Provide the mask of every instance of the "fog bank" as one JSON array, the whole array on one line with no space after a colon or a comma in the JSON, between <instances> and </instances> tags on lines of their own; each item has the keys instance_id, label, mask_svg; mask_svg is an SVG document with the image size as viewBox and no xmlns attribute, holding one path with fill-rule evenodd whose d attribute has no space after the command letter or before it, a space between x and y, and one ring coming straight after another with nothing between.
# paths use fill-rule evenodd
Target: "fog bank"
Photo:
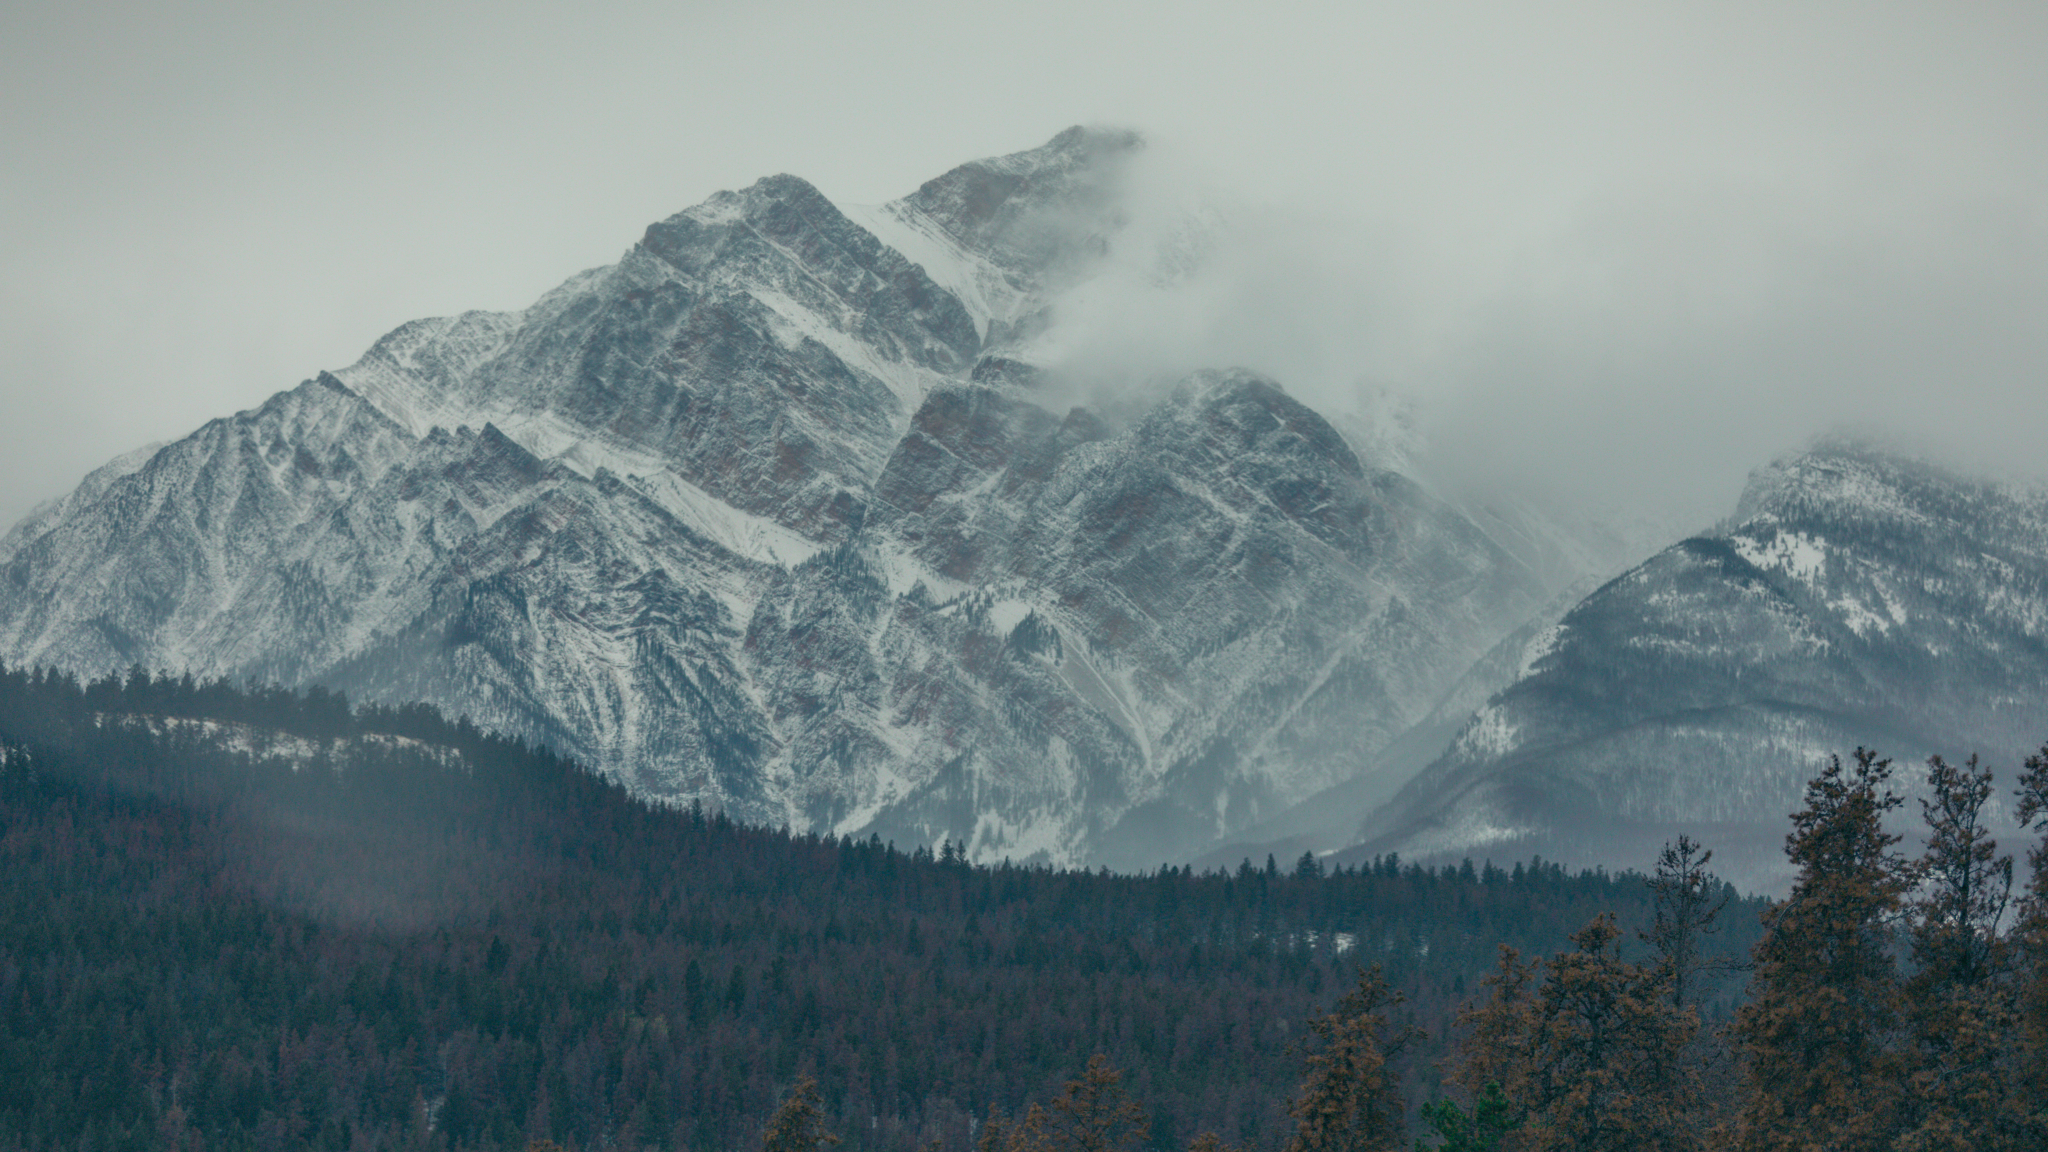
<instances>
[{"instance_id":1,"label":"fog bank","mask_svg":"<svg viewBox=\"0 0 2048 1152\"><path fill-rule=\"evenodd\" d=\"M571 9L524 0L308 8L213 0L171 6L94 0L0 13L0 453L0 523L121 451L190 429L354 358L390 327L419 316L522 307L576 270L614 260L650 221L774 171L801 173L842 203L886 201L965 159L1032 147L1073 122L1139 127L1159 158L1141 204L1203 203L1230 231L1171 293L1111 292L1072 307L1071 357L1111 380L1208 362L1259 367L1320 407L1410 396L1427 466L1459 483L1723 510L1747 468L1843 419L1901 428L1966 461L2030 467L2046 420L2048 7L2017 3L1650 6L1626 3L1367 5L1282 0L1257 12L1205 0L978 10L919 0L852 7L797 0L742 6L605 0Z\"/></svg>"}]
</instances>

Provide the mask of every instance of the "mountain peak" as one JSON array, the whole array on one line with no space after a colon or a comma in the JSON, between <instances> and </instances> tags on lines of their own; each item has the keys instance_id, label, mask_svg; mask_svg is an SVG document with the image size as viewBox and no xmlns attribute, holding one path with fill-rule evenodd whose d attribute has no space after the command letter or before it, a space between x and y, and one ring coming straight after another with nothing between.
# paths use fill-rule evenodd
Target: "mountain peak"
<instances>
[{"instance_id":1,"label":"mountain peak","mask_svg":"<svg viewBox=\"0 0 2048 1152\"><path fill-rule=\"evenodd\" d=\"M1361 464L1329 423L1259 375L1207 372L1114 425L1053 401L1071 392L1030 367L1031 338L1051 325L1063 292L1099 270L1122 221L1135 132L1075 127L1030 150L964 164L889 205L838 207L802 178L775 175L655 222L616 265L579 275L522 311L417 321L390 334L360 361L95 480L0 549L0 657L97 673L138 664L201 675L322 683L363 699L426 702L578 757L647 794L708 804L738 818L919 843L962 837L975 857L1136 864L1172 858L1337 780L1411 724L1541 592L1454 509Z\"/></svg>"},{"instance_id":2,"label":"mountain peak","mask_svg":"<svg viewBox=\"0 0 2048 1152\"><path fill-rule=\"evenodd\" d=\"M1729 525L1738 525L1761 517L1786 518L1816 515L1836 517L1921 520L1927 510L1915 511L1915 506L1958 490L1986 488L1986 482L1968 479L1882 439L1838 433L1815 438L1805 449L1781 457L1752 472Z\"/></svg>"},{"instance_id":3,"label":"mountain peak","mask_svg":"<svg viewBox=\"0 0 2048 1152\"><path fill-rule=\"evenodd\" d=\"M1144 146L1141 137L1134 131L1074 126L1036 149L969 162L925 183L902 203L932 220L956 242L1006 268L1017 271L1058 269L1104 249L1107 237L1124 223L1117 202L1124 163Z\"/></svg>"}]
</instances>

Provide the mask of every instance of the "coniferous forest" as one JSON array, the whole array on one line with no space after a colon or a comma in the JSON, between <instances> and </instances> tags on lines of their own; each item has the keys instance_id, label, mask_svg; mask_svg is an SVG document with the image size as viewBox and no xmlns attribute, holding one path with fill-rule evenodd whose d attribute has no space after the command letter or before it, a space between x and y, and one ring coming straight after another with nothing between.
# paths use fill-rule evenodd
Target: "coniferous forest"
<instances>
[{"instance_id":1,"label":"coniferous forest","mask_svg":"<svg viewBox=\"0 0 2048 1152\"><path fill-rule=\"evenodd\" d=\"M1982 832L1994 782L1977 764L1931 764L1930 843L1907 845L1884 833L1894 767L1863 751L1814 780L1787 844L1800 878L1786 901L1747 900L1712 878L1710 852L1681 840L1643 874L1570 873L1550 863L1423 869L1392 859L1328 871L1315 860L1247 862L1232 872L1120 875L967 863L956 844L914 848L741 826L712 813L651 806L557 756L415 707L352 706L338 694L130 675L87 684L49 672L0 669L0 1148L813 1149L1057 1150L1454 1148L2041 1148L2048 1086L2048 861L2036 844L2029 888ZM2032 760L2019 785L2021 819L2048 826L2048 760Z\"/></svg>"}]
</instances>

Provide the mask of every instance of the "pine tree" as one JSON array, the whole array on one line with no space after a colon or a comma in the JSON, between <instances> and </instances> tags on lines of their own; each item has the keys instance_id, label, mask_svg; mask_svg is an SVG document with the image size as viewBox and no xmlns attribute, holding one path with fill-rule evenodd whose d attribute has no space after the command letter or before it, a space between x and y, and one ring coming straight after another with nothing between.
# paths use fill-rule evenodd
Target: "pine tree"
<instances>
[{"instance_id":1,"label":"pine tree","mask_svg":"<svg viewBox=\"0 0 2048 1152\"><path fill-rule=\"evenodd\" d=\"M1405 1138L1404 1111L1396 1078L1387 1063L1422 1033L1411 1028L1389 1037L1387 1011L1404 999L1387 983L1377 965L1360 972L1358 985L1327 1014L1309 1019L1308 1028L1322 1044L1305 1055L1306 1071L1300 1093L1289 1108L1298 1125L1285 1152L1378 1152L1401 1147Z\"/></svg>"},{"instance_id":2,"label":"pine tree","mask_svg":"<svg viewBox=\"0 0 2048 1152\"><path fill-rule=\"evenodd\" d=\"M1106 1055L1093 1055L1081 1077L1068 1083L1061 1097L1048 1108L1035 1104L1028 1109L1024 1118L1005 1133L1005 1152L1129 1152L1148 1134L1147 1118L1141 1107L1121 1087L1121 1072L1110 1065Z\"/></svg>"},{"instance_id":3,"label":"pine tree","mask_svg":"<svg viewBox=\"0 0 2048 1152\"><path fill-rule=\"evenodd\" d=\"M1673 1006L1662 970L1622 961L1614 947L1621 934L1610 915L1602 914L1571 938L1576 948L1537 965L1504 948L1490 1003L1463 1017L1470 1029L1455 1077L1475 1101L1471 1115L1437 1106L1430 1120L1450 1148L1508 1147L1533 1152L1593 1152L1645 1148L1680 1150L1698 1147L1698 1085L1686 1053L1698 1026L1693 1010Z\"/></svg>"},{"instance_id":4,"label":"pine tree","mask_svg":"<svg viewBox=\"0 0 2048 1152\"><path fill-rule=\"evenodd\" d=\"M1705 941L1718 930L1717 920L1730 898L1707 867L1714 854L1682 834L1675 844L1667 842L1649 884L1653 894L1653 925L1642 937L1658 951L1660 970L1674 1007L1683 1008L1698 1001L1702 977L1725 970L1725 966L1704 956Z\"/></svg>"},{"instance_id":5,"label":"pine tree","mask_svg":"<svg viewBox=\"0 0 2048 1152\"><path fill-rule=\"evenodd\" d=\"M2048 1147L2048 745L2027 759L2019 788L2018 820L2041 838L2029 848L2030 882L2019 906L2019 915L2012 938L2017 971L2016 1008L2019 1019L2015 1046L2018 1071L2017 1098L2021 1103L2023 1134L2033 1148Z\"/></svg>"},{"instance_id":6,"label":"pine tree","mask_svg":"<svg viewBox=\"0 0 2048 1152\"><path fill-rule=\"evenodd\" d=\"M975 1152L1007 1152L1011 1145L1012 1126L999 1111L992 1110L988 1116L980 1125L974 1144Z\"/></svg>"},{"instance_id":7,"label":"pine tree","mask_svg":"<svg viewBox=\"0 0 2048 1152\"><path fill-rule=\"evenodd\" d=\"M1537 1029L1532 1080L1538 1091L1531 1103L1529 1148L1590 1152L1644 1148L1678 1150L1697 1145L1689 1126L1697 1095L1683 1057L1697 1026L1692 1012L1669 1004L1664 982L1654 970L1622 961L1614 949L1620 934L1610 915L1602 915L1572 938L1577 949L1554 957L1535 1001Z\"/></svg>"},{"instance_id":8,"label":"pine tree","mask_svg":"<svg viewBox=\"0 0 2048 1152\"><path fill-rule=\"evenodd\" d=\"M826 1130L815 1078L803 1076L795 1084L789 1094L767 1122L763 1138L763 1152L816 1152L825 1145L839 1143L839 1138Z\"/></svg>"},{"instance_id":9,"label":"pine tree","mask_svg":"<svg viewBox=\"0 0 2048 1152\"><path fill-rule=\"evenodd\" d=\"M1997 934L2012 890L2012 858L1998 855L1985 823L1984 807L1992 794L1992 775L1973 758L1957 767L1936 756L1929 760L1929 798L1920 801L1930 837L1917 870L1922 887L1909 907L1914 973L1904 986L1912 1040L1906 1131L1898 1143L1901 1152L1998 1152L2019 1147L2008 1049L2013 1024L2006 943Z\"/></svg>"},{"instance_id":10,"label":"pine tree","mask_svg":"<svg viewBox=\"0 0 2048 1152\"><path fill-rule=\"evenodd\" d=\"M1904 1070L1892 1040L1900 1012L1900 991L1891 950L1890 924L1898 916L1909 881L1909 869L1893 848L1899 838L1883 831L1882 818L1902 802L1890 789L1891 763L1860 747L1847 769L1836 756L1805 789L1806 807L1794 815L1786 852L1798 871L1791 894L1765 913L1766 934L1754 951L1756 970L1749 1001L1738 1014L1735 1029L1745 1063L1745 1095L1738 1123L1738 1146L1746 1152L1788 1152L1821 1147L1851 1152L1887 1148L1895 1132Z\"/></svg>"},{"instance_id":11,"label":"pine tree","mask_svg":"<svg viewBox=\"0 0 2048 1152\"><path fill-rule=\"evenodd\" d=\"M1656 950L1656 975L1663 981L1670 1004L1677 1009L1692 1007L1697 1011L1715 981L1747 966L1732 957L1708 954L1709 941L1721 930L1720 916L1734 895L1708 868L1714 854L1682 834L1675 843L1666 843L1648 885L1652 894L1652 927L1639 935ZM1738 1075L1725 1036L1717 1030L1696 1030L1685 1064L1698 1073L1703 1109L1692 1120L1700 1130L1723 1127L1732 1121Z\"/></svg>"},{"instance_id":12,"label":"pine tree","mask_svg":"<svg viewBox=\"0 0 2048 1152\"><path fill-rule=\"evenodd\" d=\"M1488 1082L1474 1096L1472 1112L1468 1114L1452 1099L1440 1099L1422 1107L1421 1114L1426 1126L1441 1141L1429 1152L1499 1152L1506 1137L1515 1127L1513 1106L1498 1083ZM1416 1152L1423 1152L1425 1146L1418 1140Z\"/></svg>"},{"instance_id":13,"label":"pine tree","mask_svg":"<svg viewBox=\"0 0 2048 1152\"><path fill-rule=\"evenodd\" d=\"M1508 1103L1506 1129L1519 1129L1527 1112L1528 1078L1535 1062L1536 1018L1534 995L1541 963L1523 959L1515 948L1500 944L1496 970L1484 982L1490 993L1485 1001L1460 1013L1457 1024L1466 1031L1450 1078L1474 1101L1473 1121L1477 1119L1478 1102L1490 1091Z\"/></svg>"}]
</instances>

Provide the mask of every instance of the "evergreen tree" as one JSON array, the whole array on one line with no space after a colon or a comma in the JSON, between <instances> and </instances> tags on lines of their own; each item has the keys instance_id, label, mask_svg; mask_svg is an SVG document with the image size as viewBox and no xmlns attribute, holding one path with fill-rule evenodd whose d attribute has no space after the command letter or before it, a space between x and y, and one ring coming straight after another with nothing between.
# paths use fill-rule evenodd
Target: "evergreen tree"
<instances>
[{"instance_id":1,"label":"evergreen tree","mask_svg":"<svg viewBox=\"0 0 2048 1152\"><path fill-rule=\"evenodd\" d=\"M818 1152L823 1146L838 1143L840 1138L826 1131L815 1078L803 1076L795 1084L789 1094L767 1122L763 1137L762 1152Z\"/></svg>"},{"instance_id":2,"label":"evergreen tree","mask_svg":"<svg viewBox=\"0 0 2048 1152\"><path fill-rule=\"evenodd\" d=\"M1898 1145L1902 1152L1991 1152L2019 1147L2008 1048L2012 1032L2011 988L2003 978L2008 950L1998 931L2011 892L2012 858L1998 855L1984 821L1984 807L1992 794L1992 775L1972 757L1964 766L1951 765L1938 756L1929 759L1929 798L1920 801L1930 837L1918 868L1921 888L1910 906L1913 972L1904 989L1913 1044L1905 1132Z\"/></svg>"},{"instance_id":3,"label":"evergreen tree","mask_svg":"<svg viewBox=\"0 0 2048 1152\"><path fill-rule=\"evenodd\" d=\"M1422 1033L1412 1028L1389 1037L1387 1011L1404 1000L1385 980L1378 966L1360 972L1358 984L1330 1013L1311 1018L1307 1026L1322 1045L1304 1056L1307 1069L1301 1089L1289 1110L1298 1125L1284 1152L1373 1152L1398 1148L1404 1143L1404 1110L1396 1079L1387 1063Z\"/></svg>"},{"instance_id":4,"label":"evergreen tree","mask_svg":"<svg viewBox=\"0 0 2048 1152\"><path fill-rule=\"evenodd\" d=\"M1682 834L1675 844L1668 842L1660 855L1655 874L1648 880L1654 899L1652 928L1641 935L1657 950L1660 969L1674 1007L1683 1008L1698 1001L1700 979L1726 966L1704 956L1705 941L1718 930L1717 920L1730 898L1707 867L1714 854Z\"/></svg>"},{"instance_id":5,"label":"evergreen tree","mask_svg":"<svg viewBox=\"0 0 2048 1152\"><path fill-rule=\"evenodd\" d=\"M1892 955L1890 928L1909 886L1909 870L1893 848L1899 838L1883 831L1882 818L1902 802L1890 789L1891 763L1860 747L1847 769L1836 756L1805 789L1805 808L1795 814L1786 852L1798 871L1792 892L1765 914L1765 936L1755 949L1756 972L1749 1002L1739 1012L1735 1028L1745 1059L1744 1101L1738 1123L1738 1144L1746 1152L1787 1152L1822 1147L1852 1152L1887 1148L1895 1133L1904 1070L1892 1040L1900 1012L1900 991Z\"/></svg>"},{"instance_id":6,"label":"evergreen tree","mask_svg":"<svg viewBox=\"0 0 2048 1152\"><path fill-rule=\"evenodd\" d=\"M961 1131L960 1101L1010 1106L1037 1084L1063 1082L1067 1053L1106 1051L1159 1115L1137 1142L1163 1150L1207 1128L1254 1148L1281 1149L1301 1122L1287 1109L1302 1069L1282 1055L1361 957L1410 998L1399 1010L1436 1031L1486 969L1496 940L1547 953L1601 906L1647 922L1651 892L1635 877L1566 873L1557 865L1432 869L1390 857L1309 877L1246 865L1241 876L1170 868L1153 877L971 863L885 844L744 826L719 813L648 805L543 748L493 736L424 705L356 707L353 734L310 742L283 738L319 715L304 693L130 674L98 680L0 668L0 1147L518 1147L548 1137L568 1147L750 1147L801 1069L831 1088L832 1108L859 1117L862 1152L912 1152L934 1133ZM1408 1073L1434 1055L1425 1038L1409 1048ZM1731 914L1730 938L1752 928Z\"/></svg>"},{"instance_id":7,"label":"evergreen tree","mask_svg":"<svg viewBox=\"0 0 2048 1152\"><path fill-rule=\"evenodd\" d=\"M1725 975L1747 966L1733 956L1713 951L1710 946L1723 927L1721 917L1735 894L1708 869L1714 854L1682 834L1675 843L1666 843L1648 885L1653 896L1652 925L1641 937L1656 950L1656 972L1665 985L1670 1004L1675 1008L1698 1008ZM1737 1094L1739 1074L1722 1032L1703 1028L1696 1031L1685 1062L1699 1077L1702 1111L1695 1116L1695 1126L1702 1130L1726 1126L1733 1118L1731 1106Z\"/></svg>"},{"instance_id":8,"label":"evergreen tree","mask_svg":"<svg viewBox=\"0 0 2048 1152\"><path fill-rule=\"evenodd\" d=\"M1509 1147L1530 1152L1593 1152L1645 1148L1681 1150L1699 1147L1699 1085L1686 1053L1698 1025L1694 1011L1673 1006L1662 969L1622 961L1614 947L1621 934L1610 915L1602 914L1573 937L1574 948L1542 964L1524 963L1512 950L1503 949L1500 969L1490 980L1493 1000L1465 1017L1471 1028L1457 1078L1475 1101L1471 1115L1438 1107L1430 1119L1449 1147Z\"/></svg>"},{"instance_id":9,"label":"evergreen tree","mask_svg":"<svg viewBox=\"0 0 2048 1152\"><path fill-rule=\"evenodd\" d=\"M1677 1150L1698 1144L1688 1129L1695 1093L1682 1058L1697 1025L1692 1013L1667 1003L1664 983L1653 970L1621 961L1614 948L1620 935L1611 915L1603 915L1572 939L1578 948L1553 958L1536 1000L1537 1037L1533 1080L1541 1088L1530 1117L1530 1149L1569 1149L1579 1152L1644 1148Z\"/></svg>"},{"instance_id":10,"label":"evergreen tree","mask_svg":"<svg viewBox=\"0 0 2048 1152\"><path fill-rule=\"evenodd\" d=\"M1445 1098L1423 1106L1421 1113L1425 1125L1440 1141L1430 1152L1499 1152L1506 1136L1515 1127L1513 1106L1498 1083L1488 1082L1475 1094L1472 1111L1469 1115L1453 1100ZM1416 1152L1422 1152L1429 1147L1417 1140Z\"/></svg>"},{"instance_id":11,"label":"evergreen tree","mask_svg":"<svg viewBox=\"0 0 2048 1152\"><path fill-rule=\"evenodd\" d=\"M1004 1152L1130 1152L1147 1134L1147 1118L1141 1107L1129 1097L1121 1085L1121 1073L1111 1065L1105 1055L1093 1055L1081 1077L1068 1083L1061 1097L1048 1108L1034 1103L1020 1122L1008 1130Z\"/></svg>"},{"instance_id":12,"label":"evergreen tree","mask_svg":"<svg viewBox=\"0 0 2048 1152\"><path fill-rule=\"evenodd\" d=\"M1457 1022L1466 1032L1451 1079L1476 1103L1490 1090L1508 1103L1507 1129L1518 1129L1527 1111L1528 1077L1535 1061L1536 1015L1534 997L1540 963L1523 959L1516 949L1504 944L1499 947L1496 970L1483 981L1490 994L1484 1001L1460 1013Z\"/></svg>"},{"instance_id":13,"label":"evergreen tree","mask_svg":"<svg viewBox=\"0 0 2048 1152\"><path fill-rule=\"evenodd\" d=\"M2048 745L2027 759L2019 788L2018 818L2021 824L2041 837L2029 850L2030 881L2019 907L2018 920L2012 938L2018 977L2016 992L2018 1020L2015 1049L2018 1070L2016 1098L2020 1101L2022 1130L2032 1147L2048 1147Z\"/></svg>"}]
</instances>

